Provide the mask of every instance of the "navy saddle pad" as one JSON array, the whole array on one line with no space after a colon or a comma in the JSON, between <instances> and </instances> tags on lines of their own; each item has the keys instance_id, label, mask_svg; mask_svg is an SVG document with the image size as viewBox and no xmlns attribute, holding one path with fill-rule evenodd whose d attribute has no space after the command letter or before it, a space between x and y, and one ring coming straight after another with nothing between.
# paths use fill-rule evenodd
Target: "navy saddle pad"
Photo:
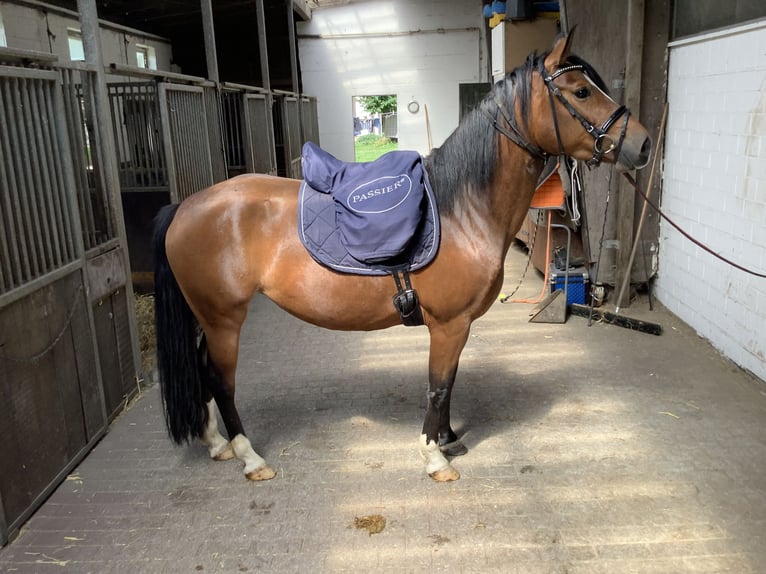
<instances>
[{"instance_id":1,"label":"navy saddle pad","mask_svg":"<svg viewBox=\"0 0 766 574\"><path fill-rule=\"evenodd\" d=\"M300 239L315 260L339 272L369 275L385 275L396 269L416 270L430 263L438 250L439 240L439 219L436 204L420 154L413 151L389 152L374 162L360 163L345 163L308 141L303 147L302 162L304 180L300 187L298 217Z\"/></svg>"}]
</instances>

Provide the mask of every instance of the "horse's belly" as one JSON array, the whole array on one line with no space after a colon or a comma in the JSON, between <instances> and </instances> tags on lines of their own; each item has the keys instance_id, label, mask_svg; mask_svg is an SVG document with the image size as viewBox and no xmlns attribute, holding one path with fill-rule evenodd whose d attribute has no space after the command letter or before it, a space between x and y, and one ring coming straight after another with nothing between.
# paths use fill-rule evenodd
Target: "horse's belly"
<instances>
[{"instance_id":1,"label":"horse's belly","mask_svg":"<svg viewBox=\"0 0 766 574\"><path fill-rule=\"evenodd\" d=\"M338 330L358 330L367 331L385 328L401 323L393 306L392 297L397 292L392 276L376 277L341 274L329 270L312 261L309 264L288 270L279 281L271 281L262 290L264 294L282 308L298 318L321 327Z\"/></svg>"}]
</instances>

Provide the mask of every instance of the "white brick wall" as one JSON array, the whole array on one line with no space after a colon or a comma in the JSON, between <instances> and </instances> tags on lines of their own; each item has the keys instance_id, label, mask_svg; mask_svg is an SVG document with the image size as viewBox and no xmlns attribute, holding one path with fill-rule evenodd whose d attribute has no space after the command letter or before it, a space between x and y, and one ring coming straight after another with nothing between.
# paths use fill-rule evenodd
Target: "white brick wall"
<instances>
[{"instance_id":1,"label":"white brick wall","mask_svg":"<svg viewBox=\"0 0 766 574\"><path fill-rule=\"evenodd\" d=\"M681 227L722 255L758 272L766 274L766 21L671 44L668 89L669 110L666 139L663 192L663 208ZM668 307L737 364L766 380L766 280L752 276L726 265L692 244L663 221L661 231L657 297Z\"/></svg>"}]
</instances>

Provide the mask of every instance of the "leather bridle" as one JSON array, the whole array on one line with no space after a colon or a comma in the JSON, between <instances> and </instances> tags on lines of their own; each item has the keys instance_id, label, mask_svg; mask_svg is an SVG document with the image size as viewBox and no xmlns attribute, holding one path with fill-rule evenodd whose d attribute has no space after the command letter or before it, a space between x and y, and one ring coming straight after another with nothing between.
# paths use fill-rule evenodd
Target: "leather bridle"
<instances>
[{"instance_id":1,"label":"leather bridle","mask_svg":"<svg viewBox=\"0 0 766 574\"><path fill-rule=\"evenodd\" d=\"M581 71L587 75L586 67L580 64L575 64L559 68L552 73L548 73L541 59L539 67L539 72L548 90L552 116L559 150L557 155L565 155L559 129L557 116L554 101L555 96L572 117L579 121L583 127L594 139L593 157L585 163L590 167L599 165L605 155L613 152L615 158L619 156L626 132L630 113L626 106L620 105L599 127L593 124L572 106L554 82L556 78L568 72L575 71ZM507 127L499 124L496 117L485 110L494 128L536 158L545 162L550 155L529 141L524 137L515 120L515 115L510 114L506 107L497 95L494 95L494 102L500 114L505 119ZM622 115L623 121L619 137L616 142L607 132L611 127Z\"/></svg>"}]
</instances>

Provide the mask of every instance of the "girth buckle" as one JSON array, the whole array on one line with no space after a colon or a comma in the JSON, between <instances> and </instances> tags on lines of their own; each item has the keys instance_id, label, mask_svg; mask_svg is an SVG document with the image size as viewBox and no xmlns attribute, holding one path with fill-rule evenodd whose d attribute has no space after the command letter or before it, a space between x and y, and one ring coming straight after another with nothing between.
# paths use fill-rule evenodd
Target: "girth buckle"
<instances>
[{"instance_id":1,"label":"girth buckle","mask_svg":"<svg viewBox=\"0 0 766 574\"><path fill-rule=\"evenodd\" d=\"M391 270L397 288L397 292L392 299L392 303L399 314L402 322L405 326L419 326L424 325L424 321L417 293L412 287L408 270L404 268Z\"/></svg>"}]
</instances>

